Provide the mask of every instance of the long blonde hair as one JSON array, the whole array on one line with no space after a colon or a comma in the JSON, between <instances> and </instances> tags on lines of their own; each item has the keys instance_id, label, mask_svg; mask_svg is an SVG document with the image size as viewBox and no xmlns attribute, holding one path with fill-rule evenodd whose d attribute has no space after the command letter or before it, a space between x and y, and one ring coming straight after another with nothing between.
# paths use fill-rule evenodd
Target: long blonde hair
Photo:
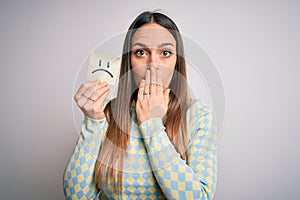
<instances>
[{"instance_id":1,"label":"long blonde hair","mask_svg":"<svg viewBox=\"0 0 300 200\"><path fill-rule=\"evenodd\" d=\"M120 193L122 190L122 177L126 153L130 138L131 118L130 107L133 101L137 101L137 93L138 89L134 81L131 66L130 57L132 38L136 29L147 23L156 23L168 29L176 41L177 58L175 68L176 73L174 73L169 86L170 90L170 98L167 112L163 119L163 123L166 128L166 132L168 136L178 153L180 153L182 159L187 160L187 140L186 114L188 105L188 101L186 75L186 65L184 57L184 51L182 38L176 25L170 18L163 14L156 12L149 12L147 11L140 14L133 22L130 26L126 35L123 46L123 52L121 62L120 77L118 87L117 97L111 100L106 106L104 111L108 124L106 135L101 148L96 165L95 172L95 182L100 186L105 176L106 183L109 178L113 178L114 188L118 188Z\"/></svg>"}]
</instances>

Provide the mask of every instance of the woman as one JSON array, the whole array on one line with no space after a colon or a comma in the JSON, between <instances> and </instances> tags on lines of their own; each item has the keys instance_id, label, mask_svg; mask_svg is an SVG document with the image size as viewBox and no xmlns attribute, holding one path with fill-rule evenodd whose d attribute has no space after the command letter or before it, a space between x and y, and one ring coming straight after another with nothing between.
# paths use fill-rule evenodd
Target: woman
<instances>
[{"instance_id":1,"label":"woman","mask_svg":"<svg viewBox=\"0 0 300 200\"><path fill-rule=\"evenodd\" d=\"M129 28L124 42L117 96L113 100L108 100L109 87L107 83L98 81L83 83L73 98L83 112L85 117L81 127L81 131L73 153L66 167L63 182L66 199L94 199L99 193L99 199L212 199L215 191L217 167L216 148L211 148L215 140L216 130L216 120L213 110L202 101L188 98L183 42L177 27L173 21L163 14L155 12L144 12L137 17Z\"/></svg>"}]
</instances>

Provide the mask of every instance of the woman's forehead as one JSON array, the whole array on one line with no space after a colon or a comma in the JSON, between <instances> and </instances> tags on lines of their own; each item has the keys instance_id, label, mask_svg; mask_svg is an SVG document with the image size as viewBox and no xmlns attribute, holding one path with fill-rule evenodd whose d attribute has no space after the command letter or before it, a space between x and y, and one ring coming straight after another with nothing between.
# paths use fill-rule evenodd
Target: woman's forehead
<instances>
[{"instance_id":1,"label":"woman's forehead","mask_svg":"<svg viewBox=\"0 0 300 200\"><path fill-rule=\"evenodd\" d=\"M132 41L132 45L139 44L143 44L147 46L148 47L156 48L160 45L166 43L173 44L173 46L176 46L176 41L173 36L169 31L169 30L160 25L159 25L155 23L150 23L152 24L148 24L141 26L143 27L138 28L133 37Z\"/></svg>"}]
</instances>

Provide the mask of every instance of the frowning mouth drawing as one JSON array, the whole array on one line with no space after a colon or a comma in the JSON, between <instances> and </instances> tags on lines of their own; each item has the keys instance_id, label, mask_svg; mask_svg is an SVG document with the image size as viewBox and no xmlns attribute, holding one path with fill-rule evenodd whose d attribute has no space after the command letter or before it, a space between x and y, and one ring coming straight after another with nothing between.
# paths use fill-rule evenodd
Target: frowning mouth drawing
<instances>
[{"instance_id":1,"label":"frowning mouth drawing","mask_svg":"<svg viewBox=\"0 0 300 200\"><path fill-rule=\"evenodd\" d=\"M113 74L109 71L108 70L99 68L100 69L97 69L91 72L94 73L98 71L102 71L106 72L111 76L109 77L113 78ZM107 62L107 68L111 67L110 66L110 62ZM101 64L102 60L100 58L99 60L99 66L101 66Z\"/></svg>"},{"instance_id":2,"label":"frowning mouth drawing","mask_svg":"<svg viewBox=\"0 0 300 200\"><path fill-rule=\"evenodd\" d=\"M102 71L106 72L111 76L109 77L113 78L113 74L107 70L105 69L97 69L91 72L94 73L98 71Z\"/></svg>"}]
</instances>

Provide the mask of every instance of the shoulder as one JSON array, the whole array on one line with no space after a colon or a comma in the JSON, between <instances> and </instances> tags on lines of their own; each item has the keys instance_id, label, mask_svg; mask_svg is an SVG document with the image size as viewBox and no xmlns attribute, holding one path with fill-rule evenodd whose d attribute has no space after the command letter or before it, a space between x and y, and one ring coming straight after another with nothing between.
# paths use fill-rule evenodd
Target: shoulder
<instances>
[{"instance_id":1,"label":"shoulder","mask_svg":"<svg viewBox=\"0 0 300 200\"><path fill-rule=\"evenodd\" d=\"M208 104L202 99L189 98L188 107L188 111L187 109L188 115L188 116L193 117L198 117L206 115L214 115L214 111L213 107Z\"/></svg>"},{"instance_id":2,"label":"shoulder","mask_svg":"<svg viewBox=\"0 0 300 200\"><path fill-rule=\"evenodd\" d=\"M189 108L188 106L187 115L187 121L189 129L189 132L194 132L194 133L200 130L203 131L207 131L210 129L214 129L214 128L216 124L216 118L215 113L213 107L208 104L202 99L190 99Z\"/></svg>"},{"instance_id":3,"label":"shoulder","mask_svg":"<svg viewBox=\"0 0 300 200\"><path fill-rule=\"evenodd\" d=\"M187 118L188 122L189 145L194 146L190 144L201 144L201 148L202 148L200 155L205 155L213 149L217 143L218 137L217 121L215 113L213 107L206 103L204 100L200 99L192 99L189 106Z\"/></svg>"}]
</instances>

